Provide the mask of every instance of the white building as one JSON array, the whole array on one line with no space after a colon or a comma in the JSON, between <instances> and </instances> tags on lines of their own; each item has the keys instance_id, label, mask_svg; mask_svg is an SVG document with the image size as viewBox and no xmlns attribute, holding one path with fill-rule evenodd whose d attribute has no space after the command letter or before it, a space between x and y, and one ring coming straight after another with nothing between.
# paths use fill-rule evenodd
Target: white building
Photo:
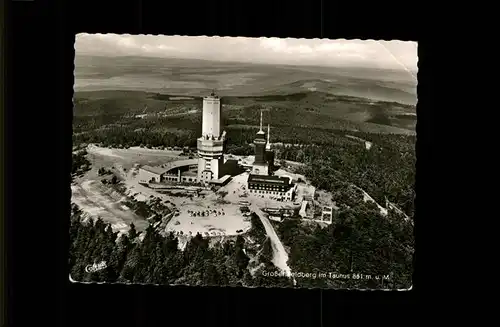
<instances>
[{"instance_id":1,"label":"white building","mask_svg":"<svg viewBox=\"0 0 500 327\"><path fill-rule=\"evenodd\" d=\"M297 185L290 183L290 177L272 176L250 174L247 180L247 185L249 193L259 197L280 199L281 200L290 201L294 199L297 188Z\"/></svg>"},{"instance_id":2,"label":"white building","mask_svg":"<svg viewBox=\"0 0 500 327\"><path fill-rule=\"evenodd\" d=\"M165 170L161 168L157 167L153 167L145 165L139 168L138 180L142 183L154 183L159 182L162 180L162 176L165 172Z\"/></svg>"},{"instance_id":3,"label":"white building","mask_svg":"<svg viewBox=\"0 0 500 327\"><path fill-rule=\"evenodd\" d=\"M221 107L220 98L212 92L210 96L204 97L203 101L202 118L202 134L197 143L198 155L199 153L197 178L199 182L203 182L207 183L214 179L218 179L222 177L220 172L224 164L223 149L225 133L221 133L221 129L220 125L221 119Z\"/></svg>"}]
</instances>

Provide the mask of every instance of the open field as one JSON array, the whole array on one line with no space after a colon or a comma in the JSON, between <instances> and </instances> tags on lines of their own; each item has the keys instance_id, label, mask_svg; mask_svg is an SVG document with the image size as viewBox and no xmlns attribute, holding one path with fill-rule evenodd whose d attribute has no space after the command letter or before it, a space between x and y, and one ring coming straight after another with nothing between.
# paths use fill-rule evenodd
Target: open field
<instances>
[{"instance_id":1,"label":"open field","mask_svg":"<svg viewBox=\"0 0 500 327\"><path fill-rule=\"evenodd\" d=\"M137 165L149 165L154 166L164 164L171 161L183 159L183 157L179 157L180 151L175 151L151 149L136 147L132 147L128 149L121 149L100 147L92 144L86 148L94 168L98 169L102 167L106 168L119 166L125 169L130 169Z\"/></svg>"}]
</instances>

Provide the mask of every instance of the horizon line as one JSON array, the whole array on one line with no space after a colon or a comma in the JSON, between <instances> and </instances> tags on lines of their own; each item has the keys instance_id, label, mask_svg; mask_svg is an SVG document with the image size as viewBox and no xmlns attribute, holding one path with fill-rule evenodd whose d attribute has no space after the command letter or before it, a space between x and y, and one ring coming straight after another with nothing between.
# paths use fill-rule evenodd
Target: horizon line
<instances>
[{"instance_id":1,"label":"horizon line","mask_svg":"<svg viewBox=\"0 0 500 327\"><path fill-rule=\"evenodd\" d=\"M102 54L80 53L75 52L75 60L77 56L102 57L110 58L127 57L140 58L163 59L194 60L212 62L230 63L241 64L264 65L268 66L273 65L285 66L298 67L315 67L322 68L326 67L337 68L365 69L388 71L401 72L407 71L404 69L384 68L361 66L345 65L347 66L339 65L335 65L303 64L279 63L280 64L259 61L259 62L229 60L208 59L167 56L164 57L152 55L142 55ZM409 69L411 72L418 73L418 69L414 71Z\"/></svg>"}]
</instances>

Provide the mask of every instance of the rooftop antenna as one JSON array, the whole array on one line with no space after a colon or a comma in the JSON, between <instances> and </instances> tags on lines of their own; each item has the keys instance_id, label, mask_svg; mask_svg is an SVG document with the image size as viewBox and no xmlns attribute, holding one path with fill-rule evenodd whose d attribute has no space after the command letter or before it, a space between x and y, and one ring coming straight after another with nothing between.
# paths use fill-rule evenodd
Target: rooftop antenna
<instances>
[{"instance_id":1,"label":"rooftop antenna","mask_svg":"<svg viewBox=\"0 0 500 327\"><path fill-rule=\"evenodd\" d=\"M260 128L259 132L263 132L262 128L262 124L263 118L262 119L263 115L262 117L263 113L261 109L260 116Z\"/></svg>"},{"instance_id":2,"label":"rooftop antenna","mask_svg":"<svg viewBox=\"0 0 500 327\"><path fill-rule=\"evenodd\" d=\"M270 150L270 125L268 124L267 140L266 149L269 150Z\"/></svg>"}]
</instances>

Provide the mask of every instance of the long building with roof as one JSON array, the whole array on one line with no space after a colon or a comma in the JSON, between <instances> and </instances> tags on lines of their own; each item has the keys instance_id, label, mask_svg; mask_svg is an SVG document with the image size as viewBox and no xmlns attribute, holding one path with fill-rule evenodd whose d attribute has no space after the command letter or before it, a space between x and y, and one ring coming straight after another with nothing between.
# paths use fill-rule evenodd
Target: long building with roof
<instances>
[{"instance_id":1,"label":"long building with roof","mask_svg":"<svg viewBox=\"0 0 500 327\"><path fill-rule=\"evenodd\" d=\"M158 183L168 181L192 183L197 182L198 159L188 159L186 160L181 160L170 162L160 166L153 167L146 165L139 168L139 182L144 183Z\"/></svg>"},{"instance_id":2,"label":"long building with roof","mask_svg":"<svg viewBox=\"0 0 500 327\"><path fill-rule=\"evenodd\" d=\"M289 177L250 174L248 178L247 183L248 190L250 194L267 198L274 198L287 201L292 201L295 196L297 185L292 183Z\"/></svg>"}]
</instances>

